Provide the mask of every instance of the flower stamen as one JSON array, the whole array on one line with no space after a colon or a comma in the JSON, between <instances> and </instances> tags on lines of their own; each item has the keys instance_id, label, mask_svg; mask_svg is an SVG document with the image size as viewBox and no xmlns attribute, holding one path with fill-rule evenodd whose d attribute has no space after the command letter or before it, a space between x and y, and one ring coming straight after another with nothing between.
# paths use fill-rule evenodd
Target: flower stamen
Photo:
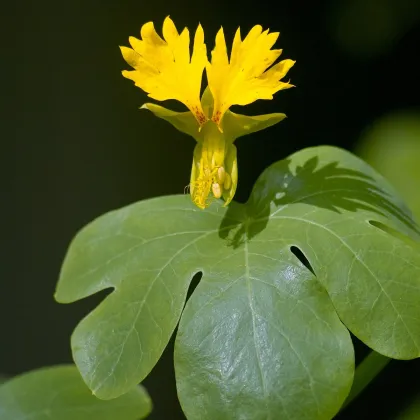
<instances>
[{"instance_id":1,"label":"flower stamen","mask_svg":"<svg viewBox=\"0 0 420 420\"><path fill-rule=\"evenodd\" d=\"M209 196L211 192L216 199L221 198L224 190L229 188L225 188L225 184L221 181L220 174L224 174L222 175L224 182L229 177L223 166L203 165L203 160L200 164L200 172L198 178L194 182L192 200L198 207L203 208L208 207L212 200Z\"/></svg>"}]
</instances>

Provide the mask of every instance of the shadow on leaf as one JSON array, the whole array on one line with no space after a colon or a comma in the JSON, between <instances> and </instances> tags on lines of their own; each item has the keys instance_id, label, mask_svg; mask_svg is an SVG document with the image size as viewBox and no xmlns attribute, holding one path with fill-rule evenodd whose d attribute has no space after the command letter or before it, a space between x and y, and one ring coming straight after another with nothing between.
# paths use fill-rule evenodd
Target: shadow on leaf
<instances>
[{"instance_id":1,"label":"shadow on leaf","mask_svg":"<svg viewBox=\"0 0 420 420\"><path fill-rule=\"evenodd\" d=\"M378 181L369 175L350 168L340 167L340 162L333 161L322 166L318 156L313 156L302 165L298 165L291 171L292 159L288 159L275 163L264 172L256 183L249 200L245 205L234 203L230 205L221 224L219 232L220 238L226 240L229 246L236 248L265 229L269 219L291 205L299 203L304 203L309 205L338 213L363 211L372 218L375 214L388 219L394 218L415 235L420 233L413 221L405 212L392 202L391 197L387 192L378 187ZM230 229L226 228L235 220L236 224Z\"/></svg>"}]
</instances>

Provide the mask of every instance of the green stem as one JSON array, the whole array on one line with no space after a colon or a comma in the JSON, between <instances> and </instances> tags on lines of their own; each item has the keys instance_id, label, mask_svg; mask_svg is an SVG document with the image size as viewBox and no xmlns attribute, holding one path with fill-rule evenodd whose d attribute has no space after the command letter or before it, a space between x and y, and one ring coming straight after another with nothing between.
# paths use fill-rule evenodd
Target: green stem
<instances>
[{"instance_id":1,"label":"green stem","mask_svg":"<svg viewBox=\"0 0 420 420\"><path fill-rule=\"evenodd\" d=\"M356 369L353 384L350 393L342 407L342 410L357 397L365 388L386 366L392 359L382 355L374 351L370 351L372 352L358 365Z\"/></svg>"}]
</instances>

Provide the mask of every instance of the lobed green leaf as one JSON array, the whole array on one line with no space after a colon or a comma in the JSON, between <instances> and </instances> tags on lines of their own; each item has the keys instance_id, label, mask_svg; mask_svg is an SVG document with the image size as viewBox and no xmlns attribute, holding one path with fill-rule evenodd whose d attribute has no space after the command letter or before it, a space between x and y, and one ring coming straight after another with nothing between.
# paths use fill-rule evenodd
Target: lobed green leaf
<instances>
[{"instance_id":1,"label":"lobed green leaf","mask_svg":"<svg viewBox=\"0 0 420 420\"><path fill-rule=\"evenodd\" d=\"M301 151L269 167L258 180L247 204L232 203L227 210L217 202L205 211L195 208L186 196L173 196L143 201L102 216L83 229L74 239L64 262L56 294L58 302L71 302L107 288L113 292L77 326L72 338L73 357L86 383L98 397L106 399L121 395L145 377L155 365L180 319L175 351L175 366L180 400L187 417L193 419L234 418L247 419L331 419L339 409L351 387L354 369L353 349L347 328L377 352L393 358L408 359L418 357L420 350L420 233L409 212L388 183L365 163L346 151L331 147L316 147ZM201 281L184 308L188 288L192 278L198 272L202 273Z\"/></svg>"}]
</instances>

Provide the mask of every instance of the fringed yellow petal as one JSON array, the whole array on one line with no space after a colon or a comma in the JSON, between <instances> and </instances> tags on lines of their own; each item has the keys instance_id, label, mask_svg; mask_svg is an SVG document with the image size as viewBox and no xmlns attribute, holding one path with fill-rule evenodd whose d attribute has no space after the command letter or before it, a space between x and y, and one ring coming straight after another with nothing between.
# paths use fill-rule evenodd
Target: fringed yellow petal
<instances>
[{"instance_id":1,"label":"fringed yellow petal","mask_svg":"<svg viewBox=\"0 0 420 420\"><path fill-rule=\"evenodd\" d=\"M200 101L200 94L202 74L207 61L206 45L204 43L204 33L200 24L197 29L195 34L192 58L190 60L190 37L187 27L179 35L173 21L167 16L163 24L163 39L156 33L153 23L149 22L143 25L141 29L141 40L130 36L129 42L133 49L121 47L122 54L127 63L135 69L134 71L123 71L123 76L134 81L136 85L146 92L150 97L159 101L174 99L184 103L194 115L201 126L207 119L203 112Z\"/></svg>"},{"instance_id":2,"label":"fringed yellow petal","mask_svg":"<svg viewBox=\"0 0 420 420\"><path fill-rule=\"evenodd\" d=\"M229 73L230 68L228 58L226 44L223 29L221 27L216 36L215 47L211 54L211 64L208 62L206 69L208 81L208 85L214 99L214 106L212 120L218 125L222 117L222 105L219 98L223 98L223 91L224 87L222 82Z\"/></svg>"},{"instance_id":3,"label":"fringed yellow petal","mask_svg":"<svg viewBox=\"0 0 420 420\"><path fill-rule=\"evenodd\" d=\"M223 28L221 28L216 35L215 43L215 47L212 53L212 62L216 66L216 70L219 70L219 73L224 67L229 65L228 57L226 45Z\"/></svg>"},{"instance_id":4,"label":"fringed yellow petal","mask_svg":"<svg viewBox=\"0 0 420 420\"><path fill-rule=\"evenodd\" d=\"M157 33L154 27L154 26L153 22L147 22L147 23L143 25L140 31L141 36L143 41L151 45L158 45L163 46L166 44L165 43Z\"/></svg>"},{"instance_id":5,"label":"fringed yellow petal","mask_svg":"<svg viewBox=\"0 0 420 420\"><path fill-rule=\"evenodd\" d=\"M230 61L227 57L226 44L222 27L218 32L214 49L212 53L211 63L207 64L206 69L210 89L214 98L214 107L212 119L219 127L224 114L232 105L244 105L249 104L259 99L272 99L274 93L282 89L293 87L290 83L281 81L295 62L291 60L284 60L269 69L281 54L282 50L271 50L277 40L280 33L269 33L269 30L263 31L261 25L256 25L249 32L242 42L239 27L234 37Z\"/></svg>"},{"instance_id":6,"label":"fringed yellow petal","mask_svg":"<svg viewBox=\"0 0 420 420\"><path fill-rule=\"evenodd\" d=\"M231 57L231 62L236 62L239 52L242 41L241 40L240 28L238 28L235 34L232 46Z\"/></svg>"},{"instance_id":7,"label":"fringed yellow petal","mask_svg":"<svg viewBox=\"0 0 420 420\"><path fill-rule=\"evenodd\" d=\"M173 21L168 17L164 20L162 31L165 41L169 44L174 44L179 35L175 25Z\"/></svg>"},{"instance_id":8,"label":"fringed yellow petal","mask_svg":"<svg viewBox=\"0 0 420 420\"><path fill-rule=\"evenodd\" d=\"M136 69L140 67L141 65L145 63L140 54L133 50L129 48L125 47L120 47L121 52L126 62L132 67Z\"/></svg>"},{"instance_id":9,"label":"fringed yellow petal","mask_svg":"<svg viewBox=\"0 0 420 420\"><path fill-rule=\"evenodd\" d=\"M290 68L294 65L295 61L288 59L284 60L283 60L272 67L261 76L261 79L266 81L271 84L275 86L278 82L281 79L286 75Z\"/></svg>"}]
</instances>

